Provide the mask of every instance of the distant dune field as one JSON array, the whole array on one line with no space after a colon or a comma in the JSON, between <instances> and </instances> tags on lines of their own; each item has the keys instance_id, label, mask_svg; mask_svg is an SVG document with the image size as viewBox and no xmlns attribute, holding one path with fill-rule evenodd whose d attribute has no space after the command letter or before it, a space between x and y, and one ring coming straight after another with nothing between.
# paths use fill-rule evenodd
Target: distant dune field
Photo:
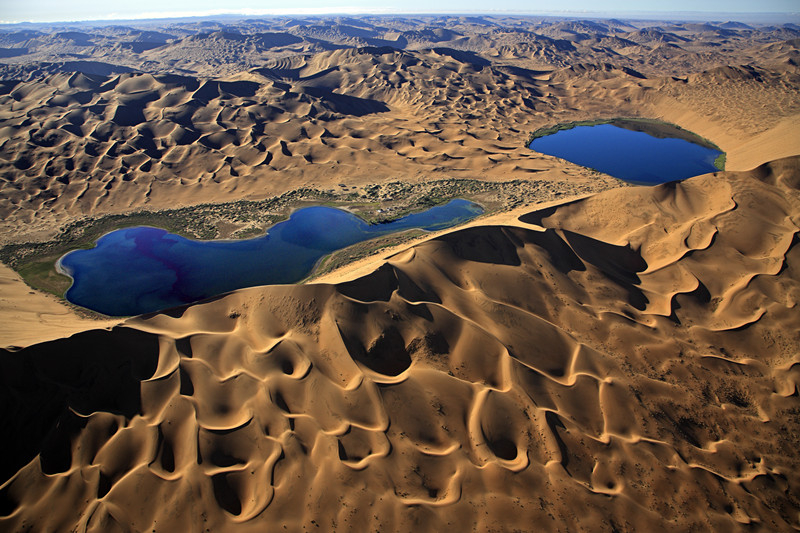
<instances>
[{"instance_id":1,"label":"distant dune field","mask_svg":"<svg viewBox=\"0 0 800 533\"><path fill-rule=\"evenodd\" d=\"M19 250L45 261L64 234L103 217L199 206L221 218L234 201L272 198L309 188L361 199L370 188L398 182L412 186L447 178L508 182L537 191L461 228L408 238L306 284L246 288L190 305L124 320L98 317L24 284L29 271L0 266L0 429L5 437L0 463L0 531L797 531L800 527L800 313L800 55L797 26L479 17L343 17L156 23L146 27L0 28L0 224L4 258ZM706 138L726 152L726 170L651 187L638 187L526 148L534 130L568 121L635 116L671 122Z\"/></svg>"},{"instance_id":2,"label":"distant dune field","mask_svg":"<svg viewBox=\"0 0 800 533\"><path fill-rule=\"evenodd\" d=\"M0 174L0 214L3 243L51 238L59 228L88 216L274 196L302 187L335 188L337 183L360 186L400 179L411 183L440 178L525 179L558 183L567 194L578 186L600 190L614 185L584 169L527 149L527 139L536 128L568 121L625 116L667 120L714 141L728 156L728 169L747 170L765 162L800 153L800 135L794 126L800 116L798 29L730 29L698 24L634 29L630 24L530 21L488 31L486 22L452 19L425 24L399 19L375 23L321 25L288 20L274 20L271 34L246 23L209 33L187 25L141 34L105 28L94 33L0 33L0 42L27 54L6 58L0 90ZM57 63L56 49L127 66L128 71L99 72L71 63ZM726 53L716 45L724 37ZM150 48L134 43L161 44Z\"/></svg>"}]
</instances>

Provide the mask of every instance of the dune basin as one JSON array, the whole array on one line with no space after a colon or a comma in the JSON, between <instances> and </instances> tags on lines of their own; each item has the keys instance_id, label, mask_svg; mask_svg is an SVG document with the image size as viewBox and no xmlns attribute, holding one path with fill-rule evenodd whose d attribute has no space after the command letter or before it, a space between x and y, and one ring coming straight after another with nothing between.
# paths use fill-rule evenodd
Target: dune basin
<instances>
[{"instance_id":1,"label":"dune basin","mask_svg":"<svg viewBox=\"0 0 800 533\"><path fill-rule=\"evenodd\" d=\"M73 283L66 295L66 299L76 304L110 316L125 316L147 313L199 300L241 288L260 285L294 283L306 277L322 257L335 251L365 240L408 229L439 230L468 221L484 211L479 205L462 199L454 199L447 203L385 223L371 224L344 210L321 206L308 207L295 211L288 220L275 225L264 236L243 240L198 241L185 238L160 229L140 226L113 231L100 238L93 249L72 251L59 260L60 269L73 278Z\"/></svg>"},{"instance_id":2,"label":"dune basin","mask_svg":"<svg viewBox=\"0 0 800 533\"><path fill-rule=\"evenodd\" d=\"M619 120L606 123L582 125L569 125L556 128L556 132L533 137L530 148L541 153L558 157L583 166L588 167L632 183L650 185L683 179L720 170L718 160L722 153L716 146L689 132L667 124L652 124L647 122Z\"/></svg>"},{"instance_id":3,"label":"dune basin","mask_svg":"<svg viewBox=\"0 0 800 533\"><path fill-rule=\"evenodd\" d=\"M105 5L56 11L32 2L8 2L0 32L0 426L0 532L68 533L655 532L800 533L800 13L764 13L771 3L750 4L751 13L688 12L676 3L634 7L613 20L600 2L588 12L528 3L522 16L509 2L451 13L304 13L297 2L276 16L247 10L245 1L223 5L224 14L143 19ZM577 151L594 148L617 164L637 162L630 177L590 160L580 165L529 147L586 131L594 136L571 144ZM692 158L669 149L668 137L720 152L713 164L681 174L674 165ZM399 219L457 199L471 202L437 220ZM103 316L63 299L75 281L69 299L108 313L133 316Z\"/></svg>"}]
</instances>

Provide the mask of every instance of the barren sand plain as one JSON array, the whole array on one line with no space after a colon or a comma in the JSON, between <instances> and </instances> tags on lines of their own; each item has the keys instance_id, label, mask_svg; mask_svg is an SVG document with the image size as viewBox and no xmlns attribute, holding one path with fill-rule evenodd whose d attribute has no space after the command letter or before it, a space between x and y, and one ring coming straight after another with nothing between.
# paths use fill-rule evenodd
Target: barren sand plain
<instances>
[{"instance_id":1,"label":"barren sand plain","mask_svg":"<svg viewBox=\"0 0 800 533\"><path fill-rule=\"evenodd\" d=\"M146 27L101 26L0 28L0 208L4 265L0 275L0 399L4 449L0 459L0 531L442 531L797 531L800 527L800 312L800 55L798 26L480 17L360 17L153 23ZM183 223L174 210L189 210L219 236L264 229L277 211L243 219L239 208L279 199L283 210L319 200L388 205L398 182L415 192L439 180L474 180L513 185L514 198L492 197L493 212L461 228L415 238L301 285L253 287L180 308L125 320L96 317L25 285L26 261L52 253L67 236L143 215ZM534 130L559 123L617 117L657 119L678 125L716 143L726 154L726 171L652 187L637 187L526 148ZM446 194L458 195L465 181L451 181Z\"/></svg>"}]
</instances>

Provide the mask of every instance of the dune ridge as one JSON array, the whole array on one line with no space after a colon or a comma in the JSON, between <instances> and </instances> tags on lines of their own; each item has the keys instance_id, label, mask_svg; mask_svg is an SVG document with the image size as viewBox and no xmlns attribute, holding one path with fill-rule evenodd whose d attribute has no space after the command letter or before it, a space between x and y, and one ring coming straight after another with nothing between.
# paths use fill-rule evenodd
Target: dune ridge
<instances>
[{"instance_id":1,"label":"dune ridge","mask_svg":"<svg viewBox=\"0 0 800 533\"><path fill-rule=\"evenodd\" d=\"M16 28L10 24L0 30L0 71L19 76L36 76L78 66L83 73L104 74L136 70L154 74L171 73L209 77L239 73L269 61L349 48L386 47L409 50L449 49L476 62L505 60L529 68L557 68L588 62L612 64L649 74L683 75L742 60L797 60L796 42L800 37L800 29L788 19L783 24L695 23L630 20L582 20L577 18L493 16L469 17L443 15L439 16L279 17L191 21L154 21L137 26L77 25L71 29L61 24Z\"/></svg>"},{"instance_id":2,"label":"dune ridge","mask_svg":"<svg viewBox=\"0 0 800 533\"><path fill-rule=\"evenodd\" d=\"M800 134L794 126L800 116L798 31L792 27L742 28L690 24L642 28L614 22L450 18L413 21L363 18L328 24L312 21L247 22L229 27L177 25L159 31L105 28L95 32L0 32L0 45L30 53L0 59L21 68L36 59L55 60L53 49L72 50L79 59L34 72L0 70L0 238L3 244L47 240L68 225L95 216L272 197L305 187L332 189L344 181L356 188L401 179L408 184L447 177L503 181L514 179L553 183L566 194L609 189L619 182L559 159L532 152L526 145L533 130L564 122L620 117L663 119L708 138L729 154L726 169L746 171L771 160L800 154ZM653 57L664 46L672 47L673 55ZM111 58L108 68L86 66Z\"/></svg>"},{"instance_id":3,"label":"dune ridge","mask_svg":"<svg viewBox=\"0 0 800 533\"><path fill-rule=\"evenodd\" d=\"M511 183L504 213L419 239L306 285L257 287L122 322L96 320L27 287L17 274L0 264L0 398L4 453L0 455L0 531L95 531L433 530L800 531L799 423L800 229L800 28L793 24L691 23L520 17L378 17L367 16L171 21L131 25L0 26L0 245L18 244L38 257L40 271L65 228L78 234L93 220L201 206L191 219L214 216L226 236L238 228L224 213L239 200L263 200L262 220L278 219L277 201L348 196L377 204L410 187L421 203L437 200L418 184L441 181L440 193L472 180ZM728 171L640 189L527 148L533 130L561 123L617 117L663 119L703 136L726 152ZM537 208L521 204L571 199Z\"/></svg>"},{"instance_id":4,"label":"dune ridge","mask_svg":"<svg viewBox=\"0 0 800 533\"><path fill-rule=\"evenodd\" d=\"M797 440L800 268L797 239L800 217L800 157L771 162L749 172L723 172L654 187L617 189L525 215L511 225L470 227L431 239L392 257L368 276L335 285L273 286L241 290L198 304L132 319L109 331L95 330L16 351L0 351L3 433L18 435L16 452L3 455L0 528L92 531L261 530L268 525L289 530L443 529L568 530L797 530L800 486Z\"/></svg>"}]
</instances>

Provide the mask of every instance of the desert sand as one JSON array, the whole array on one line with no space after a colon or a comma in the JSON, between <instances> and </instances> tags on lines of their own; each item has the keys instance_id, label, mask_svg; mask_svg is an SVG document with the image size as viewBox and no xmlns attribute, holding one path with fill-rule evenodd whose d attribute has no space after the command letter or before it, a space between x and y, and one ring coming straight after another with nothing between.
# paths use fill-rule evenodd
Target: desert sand
<instances>
[{"instance_id":1,"label":"desert sand","mask_svg":"<svg viewBox=\"0 0 800 533\"><path fill-rule=\"evenodd\" d=\"M0 461L0 531L18 531L797 531L800 527L800 312L800 128L799 30L790 25L758 28L744 25L453 17L420 19L362 17L230 23L181 23L145 28L52 28L0 32L3 80L0 101L0 223L2 244L46 251L67 229L107 216L272 197L307 187L357 190L398 180L411 184L446 178L524 181L543 193L525 204L385 250L305 284L247 288L184 307L122 320L93 317L29 287L6 265L0 272L0 427L5 438ZM534 129L563 122L622 116L661 119L700 134L726 151L728 170L652 187L629 187L610 177L525 148Z\"/></svg>"},{"instance_id":2,"label":"desert sand","mask_svg":"<svg viewBox=\"0 0 800 533\"><path fill-rule=\"evenodd\" d=\"M4 326L0 331L0 346L9 347L19 347L64 337L89 329L115 325L121 321L117 319L105 319L84 314L50 294L37 291L26 285L19 275L5 265L0 264L0 321Z\"/></svg>"},{"instance_id":3,"label":"desert sand","mask_svg":"<svg viewBox=\"0 0 800 533\"><path fill-rule=\"evenodd\" d=\"M207 302L129 321L109 331L97 329L2 355L4 434L16 436L3 462L4 529L69 530L262 530L266 527L335 530L509 530L513 529L730 530L749 528L790 531L798 527L797 377L800 284L796 234L800 201L800 157L767 164L751 172L721 173L649 188L621 189L524 215L513 225L471 227L434 238L396 255L371 274L346 283L250 288Z\"/></svg>"},{"instance_id":4,"label":"desert sand","mask_svg":"<svg viewBox=\"0 0 800 533\"><path fill-rule=\"evenodd\" d=\"M527 140L535 129L567 121L634 116L665 120L712 140L728 155L727 170L749 170L762 163L800 153L800 134L794 126L800 119L798 30L791 28L738 29L661 25L638 30L613 22L586 28L578 22L509 21L450 20L410 21L387 18L381 26L364 19L361 30L342 22L320 35L322 25L289 20L275 24L287 42L302 38L303 49L279 47L254 23L217 31L170 27L174 40L136 54L129 32L97 28L94 33L0 34L10 50L28 53L4 59L7 70L0 91L0 175L0 243L48 240L62 227L89 217L274 196L304 187L335 189L339 182L354 187L397 180L410 183L446 178L523 179L558 183L567 193L580 184L601 190L615 185L581 167L527 149ZM66 54L138 68L135 72L92 74L88 67L55 61ZM404 48L385 46L387 34L412 43ZM261 40L234 54L229 47L253 40ZM307 49L309 41L328 43L328 50ZM666 46L674 52L668 59L655 53ZM362 37L371 23L373 38ZM347 30L355 40L342 40Z\"/></svg>"}]
</instances>

